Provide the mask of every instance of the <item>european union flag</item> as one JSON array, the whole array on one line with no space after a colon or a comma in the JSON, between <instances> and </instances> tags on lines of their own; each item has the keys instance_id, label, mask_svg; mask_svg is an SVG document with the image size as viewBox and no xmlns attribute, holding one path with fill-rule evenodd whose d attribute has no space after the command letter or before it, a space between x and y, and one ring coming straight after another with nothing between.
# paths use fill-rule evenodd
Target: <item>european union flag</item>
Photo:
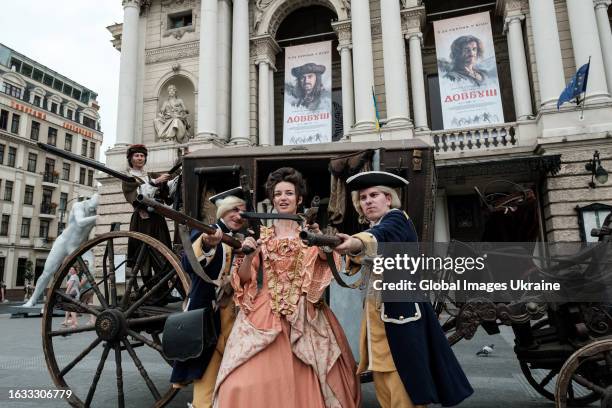
<instances>
[{"instance_id":1,"label":"european union flag","mask_svg":"<svg viewBox=\"0 0 612 408\"><path fill-rule=\"evenodd\" d=\"M558 110L563 103L568 102L574 98L578 98L581 93L586 92L589 69L590 65L590 60L589 62L580 67L576 73L571 79L564 90L561 94L558 99L557 106Z\"/></svg>"}]
</instances>

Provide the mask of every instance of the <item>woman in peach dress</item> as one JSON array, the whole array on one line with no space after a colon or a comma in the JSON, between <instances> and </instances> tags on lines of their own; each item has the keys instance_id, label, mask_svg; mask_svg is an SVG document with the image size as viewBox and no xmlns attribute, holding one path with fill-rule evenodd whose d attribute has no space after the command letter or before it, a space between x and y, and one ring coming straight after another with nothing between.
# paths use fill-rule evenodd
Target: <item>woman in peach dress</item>
<instances>
[{"instance_id":1,"label":"woman in peach dress","mask_svg":"<svg viewBox=\"0 0 612 408\"><path fill-rule=\"evenodd\" d=\"M331 272L323 252L319 248L306 246L298 237L300 228L297 222L286 220L277 220L272 228L262 227L260 239L256 242L250 237L244 244L256 247L256 251L236 262L233 277L236 303L240 309L227 343L216 384L214 406L222 408L248 407L285 408L358 408L360 401L359 381L354 360L343 332L334 315L321 299L324 291L331 281ZM295 214L305 194L305 184L301 174L294 169L286 167L270 173L265 189L279 214ZM311 231L318 232L318 225L312 224Z\"/></svg>"}]
</instances>

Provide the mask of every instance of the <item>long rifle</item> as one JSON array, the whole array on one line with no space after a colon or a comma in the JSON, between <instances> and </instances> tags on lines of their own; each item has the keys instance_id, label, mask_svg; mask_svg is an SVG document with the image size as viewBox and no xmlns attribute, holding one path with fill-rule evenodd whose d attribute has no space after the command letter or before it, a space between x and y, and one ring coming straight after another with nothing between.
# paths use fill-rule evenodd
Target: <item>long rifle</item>
<instances>
[{"instance_id":1,"label":"long rifle","mask_svg":"<svg viewBox=\"0 0 612 408\"><path fill-rule=\"evenodd\" d=\"M41 149L61 157L95 169L103 172L122 181L129 183L134 183L139 181L135 177L129 176L121 172L112 169L94 160L89 159L64 150L51 145L40 142L36 143Z\"/></svg>"},{"instance_id":2,"label":"long rifle","mask_svg":"<svg viewBox=\"0 0 612 408\"><path fill-rule=\"evenodd\" d=\"M150 208L155 212L163 216L171 219L179 224L188 226L194 229L197 229L209 235L216 234L217 229L208 225L207 225L196 219L174 210L154 200L139 194L136 200L137 205L143 208ZM227 234L223 234L222 241L227 244L236 249L242 248L242 243L235 238Z\"/></svg>"}]
</instances>

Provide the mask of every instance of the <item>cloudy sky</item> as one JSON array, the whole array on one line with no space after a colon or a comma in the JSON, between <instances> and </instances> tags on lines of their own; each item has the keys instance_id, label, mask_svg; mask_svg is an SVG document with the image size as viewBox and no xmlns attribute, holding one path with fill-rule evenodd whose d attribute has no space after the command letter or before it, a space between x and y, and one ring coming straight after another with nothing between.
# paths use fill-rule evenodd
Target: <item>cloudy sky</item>
<instances>
[{"instance_id":1,"label":"cloudy sky","mask_svg":"<svg viewBox=\"0 0 612 408\"><path fill-rule=\"evenodd\" d=\"M124 21L121 0L22 0L16 1L0 0L2 7L0 14L0 42L13 49L98 93L102 130L104 134L103 152L115 143L115 137L120 53L112 47L110 33L106 30L106 26Z\"/></svg>"}]
</instances>

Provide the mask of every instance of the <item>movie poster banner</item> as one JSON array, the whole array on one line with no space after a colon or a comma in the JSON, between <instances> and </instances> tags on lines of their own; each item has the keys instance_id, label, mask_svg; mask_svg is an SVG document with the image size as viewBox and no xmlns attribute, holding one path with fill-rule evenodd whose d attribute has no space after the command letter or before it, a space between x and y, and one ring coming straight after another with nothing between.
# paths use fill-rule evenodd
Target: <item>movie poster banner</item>
<instances>
[{"instance_id":1,"label":"movie poster banner","mask_svg":"<svg viewBox=\"0 0 612 408\"><path fill-rule=\"evenodd\" d=\"M500 91L489 12L484 12L465 16L437 21L434 21L434 26L441 104L444 129L462 128L487 125L504 122Z\"/></svg>"},{"instance_id":2,"label":"movie poster banner","mask_svg":"<svg viewBox=\"0 0 612 408\"><path fill-rule=\"evenodd\" d=\"M283 145L293 145L332 142L331 63L331 41L327 41L285 48L285 80Z\"/></svg>"}]
</instances>

